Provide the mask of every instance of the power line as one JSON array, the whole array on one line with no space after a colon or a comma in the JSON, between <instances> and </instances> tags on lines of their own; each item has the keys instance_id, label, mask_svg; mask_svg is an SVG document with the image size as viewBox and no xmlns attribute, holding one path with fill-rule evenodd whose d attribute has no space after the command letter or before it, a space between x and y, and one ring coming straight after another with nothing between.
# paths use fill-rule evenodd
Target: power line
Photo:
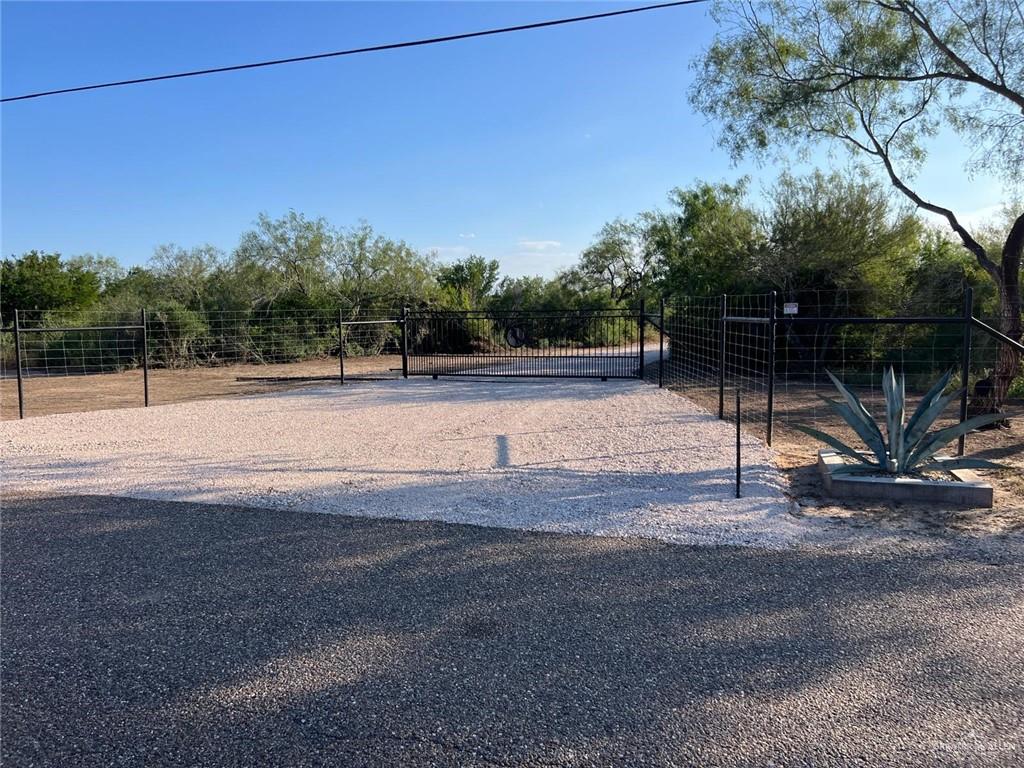
<instances>
[{"instance_id":1,"label":"power line","mask_svg":"<svg viewBox=\"0 0 1024 768\"><path fill-rule=\"evenodd\" d=\"M423 46L562 25L674 7L706 3L710 0L678 0L674 2L667 2L639 7L486 30L422 39L286 58L145 77L36 92L10 97L0 98L0 103L12 102L64 94L175 79L193 77L323 59L390 50Z\"/></svg>"}]
</instances>

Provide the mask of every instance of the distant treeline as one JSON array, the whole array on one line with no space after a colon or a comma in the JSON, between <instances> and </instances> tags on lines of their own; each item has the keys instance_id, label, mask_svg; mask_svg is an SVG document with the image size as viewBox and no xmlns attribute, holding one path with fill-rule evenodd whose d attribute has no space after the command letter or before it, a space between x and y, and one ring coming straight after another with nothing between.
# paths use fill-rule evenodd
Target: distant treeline
<instances>
[{"instance_id":1,"label":"distant treeline","mask_svg":"<svg viewBox=\"0 0 1024 768\"><path fill-rule=\"evenodd\" d=\"M378 233L364 222L347 229L293 211L277 219L262 214L230 253L207 245L188 248L171 245L158 246L146 265L126 268L112 258L94 255L67 257L37 250L5 259L0 270L0 309L4 326L11 325L14 308L25 311L25 321L38 325L87 323L94 317L136 319L140 306L148 309L155 327L153 360L168 366L215 363L239 359L258 361L301 359L335 353L340 345L335 324L339 310L347 317L399 308L479 310L610 309L636 305L642 297L654 307L661 296L778 293L782 299L817 305L817 311L866 315L900 312L927 315L958 313L964 286L974 287L978 315L993 311L997 304L993 286L972 255L892 198L887 189L859 176L815 173L805 177L781 176L760 207L751 202L745 179L735 184L701 182L669 192L667 207L606 223L572 267L553 277L502 277L498 262L475 255L450 263ZM946 347L949 340L926 337L951 330L919 329L918 346ZM874 353L866 341L849 345L867 360ZM1000 225L994 222L988 235L994 244L1001 240ZM801 345L796 336L782 343ZM378 343L391 344L385 333Z\"/></svg>"}]
</instances>

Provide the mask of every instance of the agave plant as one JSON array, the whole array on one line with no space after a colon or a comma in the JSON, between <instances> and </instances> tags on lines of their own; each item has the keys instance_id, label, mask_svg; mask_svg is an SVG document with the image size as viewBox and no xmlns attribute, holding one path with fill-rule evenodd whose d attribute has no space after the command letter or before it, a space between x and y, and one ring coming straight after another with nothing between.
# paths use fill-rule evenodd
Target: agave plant
<instances>
[{"instance_id":1,"label":"agave plant","mask_svg":"<svg viewBox=\"0 0 1024 768\"><path fill-rule=\"evenodd\" d=\"M1002 465L976 458L936 458L935 454L946 445L970 431L1006 418L1004 414L987 414L974 417L947 428L929 432L935 421L948 405L962 397L963 389L943 395L952 375L952 370L941 377L921 400L910 419L906 421L905 404L905 378L901 375L898 381L891 366L883 375L882 387L886 403L885 429L887 437L856 395L830 372L826 372L842 397L842 401L821 396L857 434L869 449L870 454L866 454L823 432L803 425L794 425L796 429L827 444L843 455L853 458L858 462L839 468L837 472L881 472L899 475L927 470L980 469L1002 469Z\"/></svg>"}]
</instances>

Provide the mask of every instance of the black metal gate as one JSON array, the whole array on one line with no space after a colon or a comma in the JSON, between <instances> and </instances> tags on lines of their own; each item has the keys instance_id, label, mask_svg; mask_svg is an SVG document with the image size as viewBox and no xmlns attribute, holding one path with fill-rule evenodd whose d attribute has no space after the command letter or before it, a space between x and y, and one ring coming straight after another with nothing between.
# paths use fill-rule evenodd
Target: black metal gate
<instances>
[{"instance_id":1,"label":"black metal gate","mask_svg":"<svg viewBox=\"0 0 1024 768\"><path fill-rule=\"evenodd\" d=\"M640 377L644 346L641 310L454 311L419 311L408 314L408 375L496 377L597 378L604 379Z\"/></svg>"}]
</instances>

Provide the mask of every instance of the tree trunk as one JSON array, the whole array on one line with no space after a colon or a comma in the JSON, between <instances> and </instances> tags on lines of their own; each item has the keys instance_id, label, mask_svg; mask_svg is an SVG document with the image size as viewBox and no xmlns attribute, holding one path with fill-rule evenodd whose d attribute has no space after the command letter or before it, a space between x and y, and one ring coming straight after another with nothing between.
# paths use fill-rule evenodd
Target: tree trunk
<instances>
[{"instance_id":1,"label":"tree trunk","mask_svg":"<svg viewBox=\"0 0 1024 768\"><path fill-rule=\"evenodd\" d=\"M1021 257L1024 250L1024 213L1015 220L1004 244L997 283L999 296L999 309L998 328L1008 337L1019 342L1022 338L1022 306L1020 284ZM1013 380L1022 374L1020 353L1009 345L999 344L996 364L991 377L984 387L976 387L970 410L973 413L1001 413Z\"/></svg>"}]
</instances>

